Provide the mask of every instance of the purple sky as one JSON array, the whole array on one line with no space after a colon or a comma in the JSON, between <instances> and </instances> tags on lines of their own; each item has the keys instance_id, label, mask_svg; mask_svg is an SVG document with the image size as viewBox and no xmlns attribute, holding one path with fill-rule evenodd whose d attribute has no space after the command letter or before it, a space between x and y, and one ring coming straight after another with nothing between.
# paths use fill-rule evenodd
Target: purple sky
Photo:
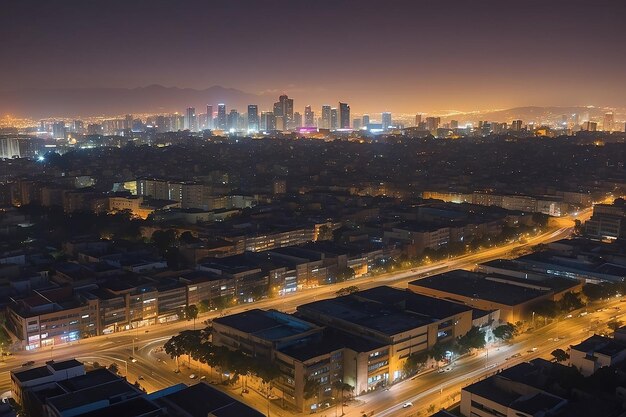
<instances>
[{"instance_id":1,"label":"purple sky","mask_svg":"<svg viewBox=\"0 0 626 417\"><path fill-rule=\"evenodd\" d=\"M201 89L216 85L275 96L284 91L297 98L299 105L348 100L354 109L387 110L406 112L452 109L463 110L501 108L522 105L573 105L626 106L626 0L516 0L378 0L221 0L217 1L111 0L3 0L0 12L0 90L28 87L133 87L157 84Z\"/></svg>"}]
</instances>

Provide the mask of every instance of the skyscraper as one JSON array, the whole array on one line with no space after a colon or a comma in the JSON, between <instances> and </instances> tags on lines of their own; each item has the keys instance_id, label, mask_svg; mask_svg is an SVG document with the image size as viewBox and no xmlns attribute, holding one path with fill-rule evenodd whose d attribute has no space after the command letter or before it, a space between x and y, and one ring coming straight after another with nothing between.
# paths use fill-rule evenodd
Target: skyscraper
<instances>
[{"instance_id":1,"label":"skyscraper","mask_svg":"<svg viewBox=\"0 0 626 417\"><path fill-rule=\"evenodd\" d=\"M269 131L276 130L276 117L273 112L262 112L261 117L261 129L264 130Z\"/></svg>"},{"instance_id":2,"label":"skyscraper","mask_svg":"<svg viewBox=\"0 0 626 417\"><path fill-rule=\"evenodd\" d=\"M518 132L522 130L522 120L513 120L511 124L511 130L517 132Z\"/></svg>"},{"instance_id":3,"label":"skyscraper","mask_svg":"<svg viewBox=\"0 0 626 417\"><path fill-rule=\"evenodd\" d=\"M312 127L315 125L314 118L314 113L311 108L311 106L306 106L304 112L304 123L305 127Z\"/></svg>"},{"instance_id":4,"label":"skyscraper","mask_svg":"<svg viewBox=\"0 0 626 417\"><path fill-rule=\"evenodd\" d=\"M338 127L338 112L337 108L331 108L330 111L330 128L333 129L337 129Z\"/></svg>"},{"instance_id":5,"label":"skyscraper","mask_svg":"<svg viewBox=\"0 0 626 417\"><path fill-rule=\"evenodd\" d=\"M259 123L258 106L256 105L248 105L248 130L252 131L256 131L255 132L259 130Z\"/></svg>"},{"instance_id":6,"label":"skyscraper","mask_svg":"<svg viewBox=\"0 0 626 417\"><path fill-rule=\"evenodd\" d=\"M383 130L387 130L391 127L392 123L392 116L390 112L383 112L381 116L381 122Z\"/></svg>"},{"instance_id":7,"label":"skyscraper","mask_svg":"<svg viewBox=\"0 0 626 417\"><path fill-rule=\"evenodd\" d=\"M195 108L191 107L190 107L186 109L185 120L185 128L191 131L197 131L196 114Z\"/></svg>"},{"instance_id":8,"label":"skyscraper","mask_svg":"<svg viewBox=\"0 0 626 417\"><path fill-rule=\"evenodd\" d=\"M354 130L358 130L361 129L361 125L362 119L360 118L355 118L352 123L352 127Z\"/></svg>"},{"instance_id":9,"label":"skyscraper","mask_svg":"<svg viewBox=\"0 0 626 417\"><path fill-rule=\"evenodd\" d=\"M230 130L237 130L238 128L239 118L239 114L236 109L231 109L231 110L228 115L228 123L227 128Z\"/></svg>"},{"instance_id":10,"label":"skyscraper","mask_svg":"<svg viewBox=\"0 0 626 417\"><path fill-rule=\"evenodd\" d=\"M613 112L609 112L604 115L603 128L603 130L607 132L612 132L614 129L614 114Z\"/></svg>"},{"instance_id":11,"label":"skyscraper","mask_svg":"<svg viewBox=\"0 0 626 417\"><path fill-rule=\"evenodd\" d=\"M436 132L439 127L440 121L440 117L427 117L426 120L426 129L432 133L436 133Z\"/></svg>"},{"instance_id":12,"label":"skyscraper","mask_svg":"<svg viewBox=\"0 0 626 417\"><path fill-rule=\"evenodd\" d=\"M227 127L226 104L218 104L217 126L218 129L225 130Z\"/></svg>"},{"instance_id":13,"label":"skyscraper","mask_svg":"<svg viewBox=\"0 0 626 417\"><path fill-rule=\"evenodd\" d=\"M421 114L417 114L415 117L415 126L419 126L422 121L422 116Z\"/></svg>"},{"instance_id":14,"label":"skyscraper","mask_svg":"<svg viewBox=\"0 0 626 417\"><path fill-rule=\"evenodd\" d=\"M350 108L348 104L346 103L339 102L339 128L344 129L349 129L350 127Z\"/></svg>"},{"instance_id":15,"label":"skyscraper","mask_svg":"<svg viewBox=\"0 0 626 417\"><path fill-rule=\"evenodd\" d=\"M294 115L294 124L296 128L298 127L302 127L303 125L303 119L302 114L298 113L300 112L295 112Z\"/></svg>"},{"instance_id":16,"label":"skyscraper","mask_svg":"<svg viewBox=\"0 0 626 417\"><path fill-rule=\"evenodd\" d=\"M370 124L370 118L368 114L366 114L362 116L362 126L365 127Z\"/></svg>"},{"instance_id":17,"label":"skyscraper","mask_svg":"<svg viewBox=\"0 0 626 417\"><path fill-rule=\"evenodd\" d=\"M207 109L207 116L206 128L208 129L212 129L214 128L213 121L213 106L211 105L207 105L206 109Z\"/></svg>"},{"instance_id":18,"label":"skyscraper","mask_svg":"<svg viewBox=\"0 0 626 417\"><path fill-rule=\"evenodd\" d=\"M330 129L331 127L331 107L328 105L323 105L321 109L321 126L319 127L326 129Z\"/></svg>"},{"instance_id":19,"label":"skyscraper","mask_svg":"<svg viewBox=\"0 0 626 417\"><path fill-rule=\"evenodd\" d=\"M279 97L279 101L274 104L274 113L277 117L282 116L284 117L283 121L285 129L290 129L294 127L294 114L293 99L288 98L288 96L284 94Z\"/></svg>"}]
</instances>

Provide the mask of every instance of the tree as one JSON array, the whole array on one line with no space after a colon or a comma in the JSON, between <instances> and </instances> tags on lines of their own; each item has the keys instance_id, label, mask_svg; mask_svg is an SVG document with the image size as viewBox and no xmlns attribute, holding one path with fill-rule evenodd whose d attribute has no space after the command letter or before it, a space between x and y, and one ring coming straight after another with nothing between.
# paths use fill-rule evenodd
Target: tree
<instances>
[{"instance_id":1,"label":"tree","mask_svg":"<svg viewBox=\"0 0 626 417\"><path fill-rule=\"evenodd\" d=\"M418 372L425 366L428 361L429 357L429 352L426 350L411 354L407 359L404 365L404 373L407 375L412 375Z\"/></svg>"},{"instance_id":2,"label":"tree","mask_svg":"<svg viewBox=\"0 0 626 417\"><path fill-rule=\"evenodd\" d=\"M472 326L469 331L458 339L457 344L459 349L459 353L465 353L473 349L481 349L485 347L486 343L485 336L485 332L480 330L477 326Z\"/></svg>"},{"instance_id":3,"label":"tree","mask_svg":"<svg viewBox=\"0 0 626 417\"><path fill-rule=\"evenodd\" d=\"M569 354L567 354L564 350L559 348L551 352L551 354L557 362L563 362L569 359Z\"/></svg>"},{"instance_id":4,"label":"tree","mask_svg":"<svg viewBox=\"0 0 626 417\"><path fill-rule=\"evenodd\" d=\"M588 283L583 286L582 291L589 301L593 302L607 297L609 295L606 287L601 285Z\"/></svg>"},{"instance_id":5,"label":"tree","mask_svg":"<svg viewBox=\"0 0 626 417\"><path fill-rule=\"evenodd\" d=\"M582 302L579 294L569 292L564 294L560 301L559 299L558 305L562 311L568 312L574 310L580 309L580 308L584 307L584 303Z\"/></svg>"},{"instance_id":6,"label":"tree","mask_svg":"<svg viewBox=\"0 0 626 417\"><path fill-rule=\"evenodd\" d=\"M553 318L557 317L559 309L559 305L555 301L551 300L543 300L534 305L533 310L536 314L545 318Z\"/></svg>"},{"instance_id":7,"label":"tree","mask_svg":"<svg viewBox=\"0 0 626 417\"><path fill-rule=\"evenodd\" d=\"M359 291L359 288L356 286L348 286L350 287L346 287L342 288L335 293L337 297L345 296Z\"/></svg>"},{"instance_id":8,"label":"tree","mask_svg":"<svg viewBox=\"0 0 626 417\"><path fill-rule=\"evenodd\" d=\"M111 363L108 368L108 370L115 374L118 374L119 372L119 368L117 364L115 363Z\"/></svg>"},{"instance_id":9,"label":"tree","mask_svg":"<svg viewBox=\"0 0 626 417\"><path fill-rule=\"evenodd\" d=\"M200 314L208 312L210 308L210 304L209 300L201 300L198 304L198 313Z\"/></svg>"},{"instance_id":10,"label":"tree","mask_svg":"<svg viewBox=\"0 0 626 417\"><path fill-rule=\"evenodd\" d=\"M193 327L195 331L195 321L198 316L199 311L198 307L194 304L192 304L184 307L184 313L187 320L193 320Z\"/></svg>"},{"instance_id":11,"label":"tree","mask_svg":"<svg viewBox=\"0 0 626 417\"><path fill-rule=\"evenodd\" d=\"M180 235L179 240L182 243L187 244L191 244L196 242L199 240L189 231L185 231Z\"/></svg>"},{"instance_id":12,"label":"tree","mask_svg":"<svg viewBox=\"0 0 626 417\"><path fill-rule=\"evenodd\" d=\"M94 369L98 369L102 367L101 366L99 362L95 361L94 361L92 365Z\"/></svg>"},{"instance_id":13,"label":"tree","mask_svg":"<svg viewBox=\"0 0 626 417\"><path fill-rule=\"evenodd\" d=\"M333 383L333 388L341 393L340 399L341 403L341 413L342 417L344 415L344 411L343 404L345 399L344 395L345 391L352 391L353 387L349 384L343 382L343 381L338 380Z\"/></svg>"},{"instance_id":14,"label":"tree","mask_svg":"<svg viewBox=\"0 0 626 417\"><path fill-rule=\"evenodd\" d=\"M157 230L152 234L151 239L153 243L157 248L162 255L165 255L168 249L174 246L177 238L177 234L176 230L172 229L166 230Z\"/></svg>"},{"instance_id":15,"label":"tree","mask_svg":"<svg viewBox=\"0 0 626 417\"><path fill-rule=\"evenodd\" d=\"M504 341L509 340L514 336L515 332L515 326L510 323L506 323L508 324L501 325L495 328L493 331L494 336L499 339Z\"/></svg>"},{"instance_id":16,"label":"tree","mask_svg":"<svg viewBox=\"0 0 626 417\"><path fill-rule=\"evenodd\" d=\"M623 322L615 319L610 321L607 324L608 328L615 332L618 329L623 326Z\"/></svg>"},{"instance_id":17,"label":"tree","mask_svg":"<svg viewBox=\"0 0 626 417\"><path fill-rule=\"evenodd\" d=\"M336 275L336 282L343 282L354 279L355 275L355 271L350 267L346 267L339 270Z\"/></svg>"},{"instance_id":18,"label":"tree","mask_svg":"<svg viewBox=\"0 0 626 417\"><path fill-rule=\"evenodd\" d=\"M320 381L317 379L308 379L305 381L304 390L304 398L306 399L310 399L319 395L319 391L321 386Z\"/></svg>"}]
</instances>

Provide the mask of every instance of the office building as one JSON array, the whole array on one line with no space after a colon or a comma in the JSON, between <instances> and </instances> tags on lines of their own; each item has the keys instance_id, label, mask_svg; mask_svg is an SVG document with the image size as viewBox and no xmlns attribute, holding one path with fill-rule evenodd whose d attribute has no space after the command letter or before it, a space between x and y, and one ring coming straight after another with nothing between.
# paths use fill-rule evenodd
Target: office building
<instances>
[{"instance_id":1,"label":"office building","mask_svg":"<svg viewBox=\"0 0 626 417\"><path fill-rule=\"evenodd\" d=\"M436 134L438 127L439 129L440 121L440 117L427 117L426 120L426 129L432 133L432 134Z\"/></svg>"},{"instance_id":2,"label":"office building","mask_svg":"<svg viewBox=\"0 0 626 417\"><path fill-rule=\"evenodd\" d=\"M339 120L339 128L342 129L349 129L350 127L350 106L346 103L339 102L339 108L338 106L339 116L338 114Z\"/></svg>"},{"instance_id":3,"label":"office building","mask_svg":"<svg viewBox=\"0 0 626 417\"><path fill-rule=\"evenodd\" d=\"M603 131L608 132L613 132L614 128L614 114L613 112L609 112L604 115L603 124Z\"/></svg>"},{"instance_id":4,"label":"office building","mask_svg":"<svg viewBox=\"0 0 626 417\"><path fill-rule=\"evenodd\" d=\"M224 104L218 104L217 126L218 129L222 130L226 130L228 122L226 112L226 105Z\"/></svg>"},{"instance_id":5,"label":"office building","mask_svg":"<svg viewBox=\"0 0 626 417\"><path fill-rule=\"evenodd\" d=\"M330 128L334 130L338 128L339 126L339 122L338 117L339 117L337 108L331 108L330 111Z\"/></svg>"},{"instance_id":6,"label":"office building","mask_svg":"<svg viewBox=\"0 0 626 417\"><path fill-rule=\"evenodd\" d=\"M415 126L419 126L421 124L422 120L422 116L421 114L417 114L415 117Z\"/></svg>"},{"instance_id":7,"label":"office building","mask_svg":"<svg viewBox=\"0 0 626 417\"><path fill-rule=\"evenodd\" d=\"M370 116L367 114L366 114L362 116L362 125L363 127L367 127L370 123Z\"/></svg>"},{"instance_id":8,"label":"office building","mask_svg":"<svg viewBox=\"0 0 626 417\"><path fill-rule=\"evenodd\" d=\"M6 158L7 159L13 158L17 158L21 157L19 142L19 138L5 137L0 137L0 159Z\"/></svg>"},{"instance_id":9,"label":"office building","mask_svg":"<svg viewBox=\"0 0 626 417\"><path fill-rule=\"evenodd\" d=\"M381 122L383 130L389 130L389 129L392 125L392 116L390 112L383 112L381 116L381 118L382 122Z\"/></svg>"},{"instance_id":10,"label":"office building","mask_svg":"<svg viewBox=\"0 0 626 417\"><path fill-rule=\"evenodd\" d=\"M198 130L197 123L196 111L194 107L190 107L186 109L185 118L185 129L187 129L191 131L196 131Z\"/></svg>"},{"instance_id":11,"label":"office building","mask_svg":"<svg viewBox=\"0 0 626 417\"><path fill-rule=\"evenodd\" d=\"M256 105L248 105L248 115L247 113L248 119L248 130L251 131L255 132L259 130L260 126L259 125L259 121L258 106Z\"/></svg>"},{"instance_id":12,"label":"office building","mask_svg":"<svg viewBox=\"0 0 626 417\"><path fill-rule=\"evenodd\" d=\"M321 119L320 128L326 129L330 129L331 127L331 107L328 105L323 105L321 109Z\"/></svg>"},{"instance_id":13,"label":"office building","mask_svg":"<svg viewBox=\"0 0 626 417\"><path fill-rule=\"evenodd\" d=\"M301 113L297 112L295 112L294 115L293 128L303 127L303 118Z\"/></svg>"},{"instance_id":14,"label":"office building","mask_svg":"<svg viewBox=\"0 0 626 417\"><path fill-rule=\"evenodd\" d=\"M311 108L311 106L306 106L304 112L304 126L307 127L314 127L315 125L315 115Z\"/></svg>"},{"instance_id":15,"label":"office building","mask_svg":"<svg viewBox=\"0 0 626 417\"><path fill-rule=\"evenodd\" d=\"M239 118L239 114L236 109L231 109L228 115L227 122L227 129L231 131L233 131L238 130Z\"/></svg>"},{"instance_id":16,"label":"office building","mask_svg":"<svg viewBox=\"0 0 626 417\"><path fill-rule=\"evenodd\" d=\"M361 123L362 119L360 118L354 118L352 124L352 128L355 130L360 130L361 128Z\"/></svg>"},{"instance_id":17,"label":"office building","mask_svg":"<svg viewBox=\"0 0 626 417\"><path fill-rule=\"evenodd\" d=\"M272 131L277 129L276 122L276 117L274 113L272 112L263 112L261 118L261 129L265 131Z\"/></svg>"},{"instance_id":18,"label":"office building","mask_svg":"<svg viewBox=\"0 0 626 417\"><path fill-rule=\"evenodd\" d=\"M511 130L515 132L520 132L522 129L522 120L513 120L511 124Z\"/></svg>"},{"instance_id":19,"label":"office building","mask_svg":"<svg viewBox=\"0 0 626 417\"><path fill-rule=\"evenodd\" d=\"M212 129L214 128L213 117L213 106L211 105L207 105L206 108L206 113L207 111L206 118L206 129Z\"/></svg>"}]
</instances>

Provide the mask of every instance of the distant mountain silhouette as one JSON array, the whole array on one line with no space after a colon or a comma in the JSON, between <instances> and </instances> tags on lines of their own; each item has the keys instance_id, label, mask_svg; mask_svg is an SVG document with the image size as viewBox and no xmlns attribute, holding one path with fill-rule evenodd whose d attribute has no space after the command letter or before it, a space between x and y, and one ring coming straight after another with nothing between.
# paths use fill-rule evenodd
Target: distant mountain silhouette
<instances>
[{"instance_id":1,"label":"distant mountain silhouette","mask_svg":"<svg viewBox=\"0 0 626 417\"><path fill-rule=\"evenodd\" d=\"M495 111L481 112L476 113L472 118L489 121L509 122L514 119L521 119L524 123L531 122L540 123L546 121L559 121L564 114L569 118L576 113L579 117L580 123L587 118L601 119L604 114L606 113L607 109L600 107L568 106L526 106ZM622 111L618 109L615 114L617 115Z\"/></svg>"},{"instance_id":2,"label":"distant mountain silhouette","mask_svg":"<svg viewBox=\"0 0 626 417\"><path fill-rule=\"evenodd\" d=\"M0 114L9 114L21 117L43 118L48 117L80 117L104 115L109 116L130 113L163 113L184 112L187 107L195 107L197 113L205 113L207 104L212 104L215 112L217 103L226 103L228 112L233 108L242 113L246 113L248 104L257 104L261 107L268 106L272 100L268 97L261 96L230 88L215 86L201 90L187 88L167 87L158 85L130 89L120 88L32 89L22 89L0 92Z\"/></svg>"}]
</instances>

